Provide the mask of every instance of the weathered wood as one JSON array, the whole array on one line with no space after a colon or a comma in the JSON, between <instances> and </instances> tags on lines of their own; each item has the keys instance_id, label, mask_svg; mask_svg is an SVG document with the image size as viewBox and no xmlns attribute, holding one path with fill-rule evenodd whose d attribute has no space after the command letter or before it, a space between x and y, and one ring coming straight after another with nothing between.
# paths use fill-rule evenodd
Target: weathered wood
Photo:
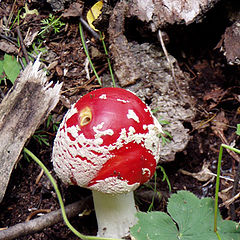
<instances>
[{"instance_id":1,"label":"weathered wood","mask_svg":"<svg viewBox=\"0 0 240 240\"><path fill-rule=\"evenodd\" d=\"M128 5L126 1L121 1L116 4L109 22L109 29L108 27L109 36L110 50L113 57L114 65L114 71L121 85L122 86L126 86L135 83L140 77L139 72L135 71L136 67L136 60L133 55L130 51L127 39L124 34L125 29L124 27L126 14L128 10Z\"/></svg>"},{"instance_id":2,"label":"weathered wood","mask_svg":"<svg viewBox=\"0 0 240 240\"><path fill-rule=\"evenodd\" d=\"M160 28L164 27L165 25L170 24L183 23L187 25L197 20L201 19L204 13L213 7L220 0L153 0L130 0L129 3L129 11L131 16L135 16L141 20L150 23L152 31L156 31Z\"/></svg>"},{"instance_id":3,"label":"weathered wood","mask_svg":"<svg viewBox=\"0 0 240 240\"><path fill-rule=\"evenodd\" d=\"M52 83L48 83L45 72L43 70L39 70L40 63L38 59L33 65L31 62L21 74L0 104L0 202L2 201L13 169L26 142L48 115L53 108L55 107L59 100L61 85L63 85L58 83L51 87Z\"/></svg>"}]
</instances>

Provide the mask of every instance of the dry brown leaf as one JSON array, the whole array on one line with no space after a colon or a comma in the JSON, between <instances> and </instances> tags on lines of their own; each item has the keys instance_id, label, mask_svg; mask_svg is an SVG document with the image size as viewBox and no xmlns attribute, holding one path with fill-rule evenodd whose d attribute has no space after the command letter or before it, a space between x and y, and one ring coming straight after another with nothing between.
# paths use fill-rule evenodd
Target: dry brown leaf
<instances>
[{"instance_id":1,"label":"dry brown leaf","mask_svg":"<svg viewBox=\"0 0 240 240\"><path fill-rule=\"evenodd\" d=\"M225 92L224 90L218 87L214 89L213 89L209 92L206 93L203 98L204 101L213 100L214 102L218 102L220 98L221 99L222 98Z\"/></svg>"},{"instance_id":2,"label":"dry brown leaf","mask_svg":"<svg viewBox=\"0 0 240 240\"><path fill-rule=\"evenodd\" d=\"M185 175L191 176L198 180L198 181L205 182L209 180L214 177L212 172L208 169L209 165L209 163L204 162L202 167L201 171L200 171L197 173L192 173L182 169L179 169L179 172Z\"/></svg>"},{"instance_id":3,"label":"dry brown leaf","mask_svg":"<svg viewBox=\"0 0 240 240\"><path fill-rule=\"evenodd\" d=\"M13 44L7 41L8 40L1 39L0 42L0 50L1 50L6 53L11 54L17 54L18 52L18 48Z\"/></svg>"},{"instance_id":4,"label":"dry brown leaf","mask_svg":"<svg viewBox=\"0 0 240 240\"><path fill-rule=\"evenodd\" d=\"M204 102L205 101L210 101L208 100L212 101L210 103L209 109L211 109L217 106L222 99L228 92L228 90L224 91L224 90L218 87L215 88L211 90L212 91L206 93L203 97Z\"/></svg>"},{"instance_id":5,"label":"dry brown leaf","mask_svg":"<svg viewBox=\"0 0 240 240\"><path fill-rule=\"evenodd\" d=\"M213 119L211 123L212 123L212 129L216 135L218 135L220 135L216 133L218 132L219 133L219 132L223 134L224 131L227 130L228 126L228 122L229 123L226 117L225 118L225 114L222 110L221 112L217 114L217 116Z\"/></svg>"},{"instance_id":6,"label":"dry brown leaf","mask_svg":"<svg viewBox=\"0 0 240 240\"><path fill-rule=\"evenodd\" d=\"M39 31L34 30L36 29L29 28L26 35L24 40L24 44L28 47L31 46L33 42L37 36L39 32Z\"/></svg>"},{"instance_id":7,"label":"dry brown leaf","mask_svg":"<svg viewBox=\"0 0 240 240\"><path fill-rule=\"evenodd\" d=\"M62 13L62 17L77 17L81 15L82 15L83 7L83 3L81 4L82 3L78 3L74 2L76 3L71 4L69 8L65 10L63 14Z\"/></svg>"}]
</instances>

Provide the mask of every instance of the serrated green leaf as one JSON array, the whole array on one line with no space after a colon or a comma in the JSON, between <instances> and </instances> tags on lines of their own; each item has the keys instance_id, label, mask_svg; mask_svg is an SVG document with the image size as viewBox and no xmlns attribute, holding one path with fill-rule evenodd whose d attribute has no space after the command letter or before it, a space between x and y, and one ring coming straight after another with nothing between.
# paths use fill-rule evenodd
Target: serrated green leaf
<instances>
[{"instance_id":1,"label":"serrated green leaf","mask_svg":"<svg viewBox=\"0 0 240 240\"><path fill-rule=\"evenodd\" d=\"M4 56L3 65L3 69L8 79L13 83L14 83L16 79L20 72L21 68L20 64L17 61L16 57L11 55L5 54Z\"/></svg>"},{"instance_id":2,"label":"serrated green leaf","mask_svg":"<svg viewBox=\"0 0 240 240\"><path fill-rule=\"evenodd\" d=\"M171 239L177 239L176 237L178 233L177 229L175 224L170 217L170 216L163 212L149 212L147 213L139 212L138 211L137 216L139 220L137 225L133 226L131 229L131 233L135 238L137 240L143 240L166 239L170 240ZM157 231L157 228L158 230L160 225L161 227L161 231Z\"/></svg>"},{"instance_id":3,"label":"serrated green leaf","mask_svg":"<svg viewBox=\"0 0 240 240\"><path fill-rule=\"evenodd\" d=\"M169 215L161 212L142 213L138 213L137 216L139 219L138 223L131 229L131 234L138 240L148 239L153 240L218 240L216 233L213 231L214 217L214 201L209 198L198 199L195 195L187 191L180 191L176 194L173 194L169 199L167 208ZM218 211L218 232L222 240L240 240L240 225L235 222L223 220Z\"/></svg>"}]
</instances>

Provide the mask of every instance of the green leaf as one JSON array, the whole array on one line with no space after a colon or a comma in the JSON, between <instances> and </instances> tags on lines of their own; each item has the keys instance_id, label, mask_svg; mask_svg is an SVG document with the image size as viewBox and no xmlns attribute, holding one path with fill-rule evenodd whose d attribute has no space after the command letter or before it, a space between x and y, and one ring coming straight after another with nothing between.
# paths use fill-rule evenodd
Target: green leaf
<instances>
[{"instance_id":1,"label":"green leaf","mask_svg":"<svg viewBox=\"0 0 240 240\"><path fill-rule=\"evenodd\" d=\"M1 85L1 80L3 80L4 79L3 74L4 73L3 68L3 60L1 60L0 63L0 83Z\"/></svg>"},{"instance_id":2,"label":"green leaf","mask_svg":"<svg viewBox=\"0 0 240 240\"><path fill-rule=\"evenodd\" d=\"M240 135L240 124L237 124L237 129L236 133L239 137Z\"/></svg>"},{"instance_id":3,"label":"green leaf","mask_svg":"<svg viewBox=\"0 0 240 240\"><path fill-rule=\"evenodd\" d=\"M20 64L17 61L16 57L11 55L5 54L4 57L3 65L3 69L8 79L13 83L14 83L16 79L20 72L21 68Z\"/></svg>"},{"instance_id":4,"label":"green leaf","mask_svg":"<svg viewBox=\"0 0 240 240\"><path fill-rule=\"evenodd\" d=\"M137 213L137 216L139 220L137 225L133 226L131 229L131 235L133 235L136 240L151 240L155 239L158 240L162 240L166 239L171 240L177 239L176 237L178 233L177 230L175 223L172 220L170 216L163 212L156 212L151 212L145 213L141 212ZM161 229L161 231L158 230Z\"/></svg>"},{"instance_id":5,"label":"green leaf","mask_svg":"<svg viewBox=\"0 0 240 240\"><path fill-rule=\"evenodd\" d=\"M214 217L214 200L207 198L199 199L192 193L185 191L180 191L176 194L174 194L170 197L167 208L169 215L162 212L138 213L137 216L139 220L137 224L131 228L131 234L138 240L148 239L149 240L218 240L216 233L213 231ZM218 232L222 240L240 240L240 225L235 222L223 220L218 211Z\"/></svg>"},{"instance_id":6,"label":"green leaf","mask_svg":"<svg viewBox=\"0 0 240 240\"><path fill-rule=\"evenodd\" d=\"M3 61L1 59L0 64L0 77L3 73Z\"/></svg>"}]
</instances>

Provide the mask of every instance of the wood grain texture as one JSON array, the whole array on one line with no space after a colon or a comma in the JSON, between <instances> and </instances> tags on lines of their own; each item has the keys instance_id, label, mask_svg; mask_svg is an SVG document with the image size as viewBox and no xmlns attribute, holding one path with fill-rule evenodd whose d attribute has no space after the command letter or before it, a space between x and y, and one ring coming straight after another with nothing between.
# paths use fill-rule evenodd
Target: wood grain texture
<instances>
[{"instance_id":1,"label":"wood grain texture","mask_svg":"<svg viewBox=\"0 0 240 240\"><path fill-rule=\"evenodd\" d=\"M30 63L15 82L14 85L2 101L0 105L0 202L2 201L13 169L26 142L33 134L37 128L44 120L59 101L60 91L62 84L57 83L51 88L52 83L48 83L44 70L39 70L40 62L37 60L34 64Z\"/></svg>"}]
</instances>

